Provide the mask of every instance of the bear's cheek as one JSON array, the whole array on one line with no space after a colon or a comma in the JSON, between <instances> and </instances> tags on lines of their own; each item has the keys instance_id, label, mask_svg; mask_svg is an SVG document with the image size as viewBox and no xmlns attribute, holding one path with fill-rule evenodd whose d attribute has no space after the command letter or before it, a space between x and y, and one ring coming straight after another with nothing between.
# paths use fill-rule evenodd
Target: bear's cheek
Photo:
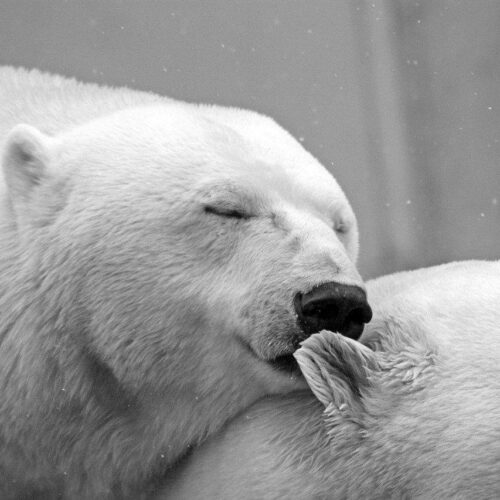
<instances>
[{"instance_id":1,"label":"bear's cheek","mask_svg":"<svg viewBox=\"0 0 500 500\"><path fill-rule=\"evenodd\" d=\"M273 358L284 352L288 352L292 349L299 330L293 304L293 299L298 287L302 285L300 278L290 266L293 255L291 249L280 244L281 234L266 234L258 232L259 225L255 234L251 231L238 235L229 244L235 248L224 257L223 265L215 266L216 272L212 271L207 287L209 291L207 299L210 303L209 309L218 312L214 315L221 323L221 327L231 335L235 335L244 342L262 359Z\"/></svg>"}]
</instances>

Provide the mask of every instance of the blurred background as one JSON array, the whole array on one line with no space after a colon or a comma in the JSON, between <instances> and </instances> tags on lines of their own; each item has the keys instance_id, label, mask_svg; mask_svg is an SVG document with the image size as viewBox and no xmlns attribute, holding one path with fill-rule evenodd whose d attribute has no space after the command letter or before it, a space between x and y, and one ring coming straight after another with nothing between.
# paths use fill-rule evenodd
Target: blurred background
<instances>
[{"instance_id":1,"label":"blurred background","mask_svg":"<svg viewBox=\"0 0 500 500\"><path fill-rule=\"evenodd\" d=\"M346 192L358 216L361 236L360 268L365 279L389 272L459 259L500 257L500 7L498 0L378 0L374 1L342 0L79 0L0 0L0 63L43 69L87 81L152 91L184 100L250 108L269 115L289 130L332 172Z\"/></svg>"}]
</instances>

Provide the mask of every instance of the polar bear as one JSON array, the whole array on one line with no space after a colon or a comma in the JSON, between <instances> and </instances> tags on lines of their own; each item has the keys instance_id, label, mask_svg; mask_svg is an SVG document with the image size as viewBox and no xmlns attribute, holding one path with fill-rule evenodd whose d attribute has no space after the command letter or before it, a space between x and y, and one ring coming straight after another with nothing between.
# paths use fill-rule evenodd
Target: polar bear
<instances>
[{"instance_id":1,"label":"polar bear","mask_svg":"<svg viewBox=\"0 0 500 500\"><path fill-rule=\"evenodd\" d=\"M356 339L371 315L362 281L355 266L358 250L356 218L343 192L331 175L296 141L271 119L249 111L183 103L147 93L84 84L57 76L7 67L0 70L0 146L2 150L2 181L0 188L0 498L139 498L176 461L246 407L265 395L282 394L306 387L292 355L304 338L326 326Z\"/></svg>"},{"instance_id":2,"label":"polar bear","mask_svg":"<svg viewBox=\"0 0 500 500\"><path fill-rule=\"evenodd\" d=\"M402 498L421 499L470 498L486 500L500 497L500 262L470 261L388 276L366 284L375 316L358 343L327 331L308 338L295 355L316 398L307 393L267 398L241 414L221 435L211 439L170 475L161 499L317 499Z\"/></svg>"}]
</instances>

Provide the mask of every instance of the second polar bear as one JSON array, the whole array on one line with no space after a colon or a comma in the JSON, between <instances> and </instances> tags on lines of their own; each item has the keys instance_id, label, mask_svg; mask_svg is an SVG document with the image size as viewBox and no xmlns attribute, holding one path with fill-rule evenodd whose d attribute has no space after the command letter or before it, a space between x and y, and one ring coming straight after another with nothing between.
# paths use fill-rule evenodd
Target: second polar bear
<instances>
[{"instance_id":1,"label":"second polar bear","mask_svg":"<svg viewBox=\"0 0 500 500\"><path fill-rule=\"evenodd\" d=\"M321 332L306 340L296 355L314 395L305 392L265 399L244 412L220 434L195 451L185 463L171 473L171 480L159 498L173 500L281 499L285 498L312 499L473 499L486 500L500 497L500 311L500 262L470 262L446 265L383 277L367 284L375 316L358 343L330 332Z\"/></svg>"},{"instance_id":2,"label":"second polar bear","mask_svg":"<svg viewBox=\"0 0 500 500\"><path fill-rule=\"evenodd\" d=\"M263 395L288 393L304 386L292 356L302 339L326 326L356 338L371 314L355 263L358 251L356 220L345 195L330 174L286 132L270 119L245 110L193 105L131 90L104 88L34 71L5 68L0 70L0 140L3 181L0 185L0 488L1 498L140 498L177 459Z\"/></svg>"}]
</instances>

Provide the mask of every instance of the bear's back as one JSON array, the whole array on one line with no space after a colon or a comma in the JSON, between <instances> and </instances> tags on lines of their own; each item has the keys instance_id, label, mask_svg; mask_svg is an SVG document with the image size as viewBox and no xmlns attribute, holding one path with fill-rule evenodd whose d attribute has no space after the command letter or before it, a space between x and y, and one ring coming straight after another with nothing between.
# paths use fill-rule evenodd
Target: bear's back
<instances>
[{"instance_id":1,"label":"bear's back","mask_svg":"<svg viewBox=\"0 0 500 500\"><path fill-rule=\"evenodd\" d=\"M0 142L4 140L5 136L11 128L20 123L28 123L46 134L53 135L108 114L130 107L170 101L170 99L151 93L122 88L115 88L89 83L81 83L76 80L33 70L5 66L0 68Z\"/></svg>"}]
</instances>

